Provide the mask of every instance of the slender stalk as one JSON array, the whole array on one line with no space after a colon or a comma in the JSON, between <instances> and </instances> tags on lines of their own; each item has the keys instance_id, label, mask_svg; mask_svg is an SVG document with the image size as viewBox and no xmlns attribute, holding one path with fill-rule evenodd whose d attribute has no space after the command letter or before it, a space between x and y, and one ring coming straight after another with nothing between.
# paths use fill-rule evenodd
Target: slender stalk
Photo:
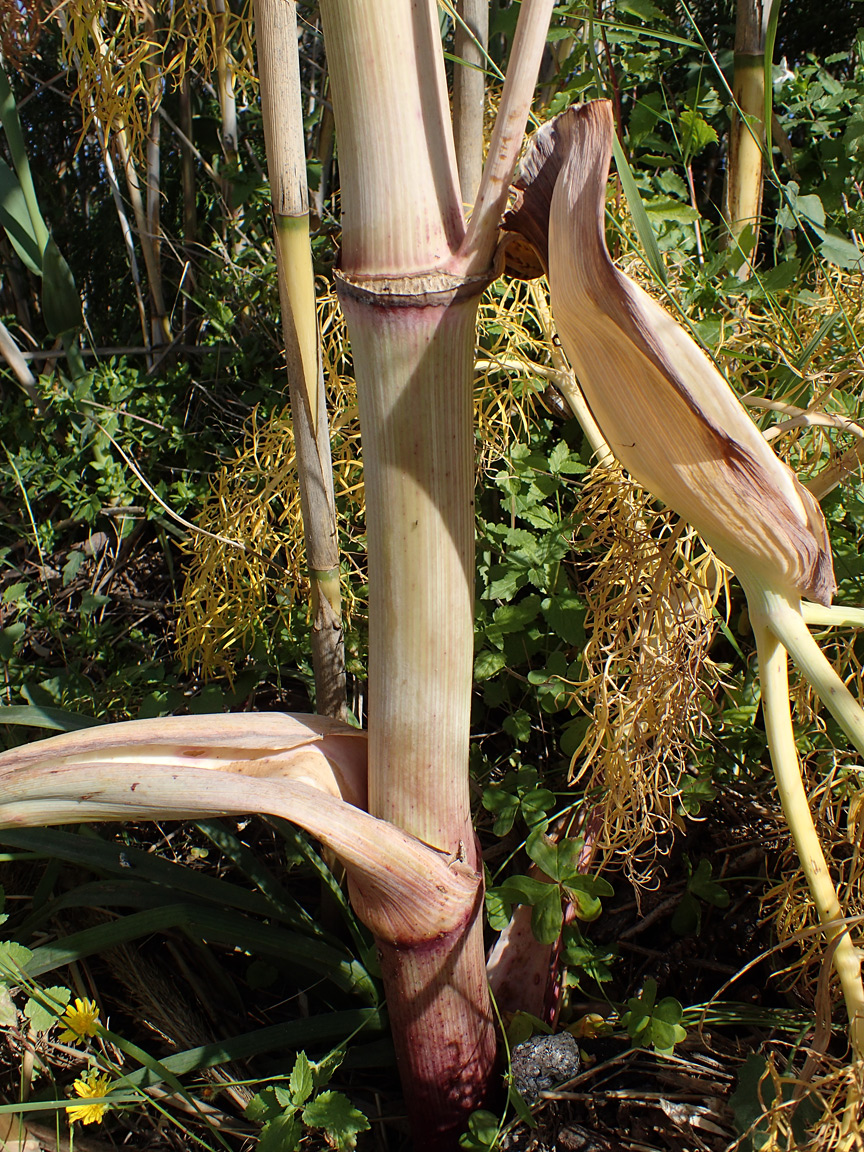
<instances>
[{"instance_id":1,"label":"slender stalk","mask_svg":"<svg viewBox=\"0 0 864 1152\"><path fill-rule=\"evenodd\" d=\"M736 275L743 279L751 274L756 253L763 188L763 156L765 145L765 50L767 27L772 0L737 0L733 93L734 99L730 130L726 196L726 214L729 225L731 243L737 247L742 261Z\"/></svg>"},{"instance_id":2,"label":"slender stalk","mask_svg":"<svg viewBox=\"0 0 864 1152\"><path fill-rule=\"evenodd\" d=\"M482 273L488 266L497 243L499 223L505 206L514 169L523 144L524 134L554 4L554 0L524 0L520 10L509 64L485 165L461 254L465 275Z\"/></svg>"},{"instance_id":3,"label":"slender stalk","mask_svg":"<svg viewBox=\"0 0 864 1152\"><path fill-rule=\"evenodd\" d=\"M312 591L312 651L316 688L316 708L319 713L346 718L347 708L338 544L329 433L326 413L323 378L319 365L314 275L310 247L308 201L297 40L296 6L293 0L256 0L257 53L272 205L279 286L304 531Z\"/></svg>"},{"instance_id":4,"label":"slender stalk","mask_svg":"<svg viewBox=\"0 0 864 1152\"><path fill-rule=\"evenodd\" d=\"M147 135L145 177L146 199L146 232L151 249L154 269L159 285L160 297L162 289L161 176L161 123L158 113L162 100L162 85L153 62L148 62L143 66L148 90L156 93L150 112L150 121ZM163 302L152 319L152 341L154 345L168 343L171 337L169 316ZM147 37L154 43L158 42L155 7L149 0L144 1L144 27Z\"/></svg>"},{"instance_id":5,"label":"slender stalk","mask_svg":"<svg viewBox=\"0 0 864 1152\"><path fill-rule=\"evenodd\" d=\"M489 18L488 0L458 0L454 39L454 52L461 62L454 66L453 93L453 119L456 155L463 205L474 204L482 173L483 161L485 94L485 50L487 46Z\"/></svg>"},{"instance_id":6,"label":"slender stalk","mask_svg":"<svg viewBox=\"0 0 864 1152\"><path fill-rule=\"evenodd\" d=\"M800 772L790 709L786 650L776 636L772 618L759 612L754 616L751 602L751 615L758 652L764 721L779 797L812 898L829 944L833 944L833 963L839 977L848 1014L850 1039L856 1060L864 1058L864 987L861 976L861 953L852 943L815 827Z\"/></svg>"},{"instance_id":7,"label":"slender stalk","mask_svg":"<svg viewBox=\"0 0 864 1152\"><path fill-rule=\"evenodd\" d=\"M797 666L859 752L864 756L864 712L834 669L809 631L798 605L791 602L787 595L762 589L752 593L745 583L751 611L763 612L773 633L788 651Z\"/></svg>"},{"instance_id":8,"label":"slender stalk","mask_svg":"<svg viewBox=\"0 0 864 1152\"><path fill-rule=\"evenodd\" d=\"M0 320L0 352L13 372L19 384L28 397L35 405L39 405L40 399L36 386L36 381L20 349L6 326Z\"/></svg>"},{"instance_id":9,"label":"slender stalk","mask_svg":"<svg viewBox=\"0 0 864 1152\"><path fill-rule=\"evenodd\" d=\"M805 623L809 625L829 627L864 627L864 609L841 605L822 606L805 601L801 605L801 613Z\"/></svg>"}]
</instances>

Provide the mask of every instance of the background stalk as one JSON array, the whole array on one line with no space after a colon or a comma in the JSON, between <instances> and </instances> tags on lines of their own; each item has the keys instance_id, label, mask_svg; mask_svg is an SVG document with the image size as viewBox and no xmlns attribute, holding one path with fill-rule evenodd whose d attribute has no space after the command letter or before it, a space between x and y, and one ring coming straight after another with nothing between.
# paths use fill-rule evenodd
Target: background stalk
<instances>
[{"instance_id":1,"label":"background stalk","mask_svg":"<svg viewBox=\"0 0 864 1152\"><path fill-rule=\"evenodd\" d=\"M839 977L848 1014L850 1039L856 1060L864 1058L864 988L861 977L861 958L843 921L843 914L814 824L800 772L789 703L787 652L771 630L770 623L755 617L753 624L759 660L763 713L767 738L780 800L811 895L828 942L834 944L833 963Z\"/></svg>"},{"instance_id":2,"label":"background stalk","mask_svg":"<svg viewBox=\"0 0 864 1152\"><path fill-rule=\"evenodd\" d=\"M763 154L765 146L765 45L772 0L737 0L733 92L734 100L730 130L726 196L726 214L729 225L731 242L739 251L742 260L736 274L743 279L751 274L756 253L763 191Z\"/></svg>"},{"instance_id":3,"label":"background stalk","mask_svg":"<svg viewBox=\"0 0 864 1152\"><path fill-rule=\"evenodd\" d=\"M302 514L311 588L312 612L312 651L316 690L316 709L319 713L345 719L347 712L338 543L330 443L322 376L319 367L314 275L310 248L308 198L297 42L296 5L293 0L255 0L256 40L261 99L274 220L274 232L281 307Z\"/></svg>"},{"instance_id":4,"label":"background stalk","mask_svg":"<svg viewBox=\"0 0 864 1152\"><path fill-rule=\"evenodd\" d=\"M479 185L483 166L485 91L485 51L488 40L489 10L488 0L459 0L454 35L454 53L463 63L454 65L453 88L453 119L456 154L462 200L465 205L473 204Z\"/></svg>"}]
</instances>

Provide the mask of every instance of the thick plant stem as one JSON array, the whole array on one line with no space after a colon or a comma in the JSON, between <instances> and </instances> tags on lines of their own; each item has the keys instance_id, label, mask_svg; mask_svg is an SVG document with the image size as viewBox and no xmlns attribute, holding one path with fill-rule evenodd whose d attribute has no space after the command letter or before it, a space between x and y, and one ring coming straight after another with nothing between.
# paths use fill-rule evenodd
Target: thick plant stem
<instances>
[{"instance_id":1,"label":"thick plant stem","mask_svg":"<svg viewBox=\"0 0 864 1152\"><path fill-rule=\"evenodd\" d=\"M345 719L347 710L338 544L329 434L322 377L319 365L314 276L310 247L307 182L297 46L296 6L292 0L255 0L257 53L272 205L279 286L299 484L312 602L312 650L317 712Z\"/></svg>"},{"instance_id":2,"label":"thick plant stem","mask_svg":"<svg viewBox=\"0 0 864 1152\"><path fill-rule=\"evenodd\" d=\"M776 781L781 803L812 898L828 942L834 944L833 963L839 977L848 1015L850 1040L856 1059L864 1059L864 987L861 976L861 956L842 922L843 914L815 827L800 772L791 718L786 650L774 634L770 621L757 611L752 620L759 659L764 722Z\"/></svg>"},{"instance_id":3,"label":"thick plant stem","mask_svg":"<svg viewBox=\"0 0 864 1152\"><path fill-rule=\"evenodd\" d=\"M374 4L322 0L321 7L339 149L343 221L340 296L348 323L360 406L367 512L369 579L369 811L477 870L476 903L461 928L432 942L379 942L393 1032L416 1149L453 1149L469 1115L485 1098L494 1065L496 1043L485 973L480 917L482 886L469 806L468 773L469 712L472 677L474 566L472 367L477 299L488 280L501 211L523 133L545 35L552 0L529 0L523 5L499 127L472 217L472 244L466 245L435 0L379 0Z\"/></svg>"},{"instance_id":4,"label":"thick plant stem","mask_svg":"<svg viewBox=\"0 0 864 1152\"><path fill-rule=\"evenodd\" d=\"M370 707L370 811L479 870L470 816L467 767L472 656L473 561L473 489L471 377L476 296L461 301L436 292L396 304L344 282L340 292L352 335L363 435L370 587L369 691ZM471 1111L482 1104L495 1058L496 1043L486 981L480 913L482 889L478 879L478 901L462 930L420 947L380 947L396 1046L417 1148L451 1148Z\"/></svg>"}]
</instances>

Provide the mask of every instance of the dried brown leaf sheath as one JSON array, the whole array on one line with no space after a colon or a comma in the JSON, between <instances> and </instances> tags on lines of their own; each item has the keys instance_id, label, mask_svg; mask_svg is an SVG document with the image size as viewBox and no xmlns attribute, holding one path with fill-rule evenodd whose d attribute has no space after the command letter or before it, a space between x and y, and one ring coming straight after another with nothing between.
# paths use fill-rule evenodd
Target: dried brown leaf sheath
<instances>
[{"instance_id":1,"label":"dried brown leaf sheath","mask_svg":"<svg viewBox=\"0 0 864 1152\"><path fill-rule=\"evenodd\" d=\"M691 338L658 303L613 265L605 243L605 198L614 129L610 102L600 101L569 109L539 130L530 144L520 171L521 199L504 224L530 241L548 270L552 307L560 338L595 417L616 456L636 480L689 521L747 586L756 583L828 605L836 588L829 542L820 507L790 470L774 454L722 376Z\"/></svg>"}]
</instances>

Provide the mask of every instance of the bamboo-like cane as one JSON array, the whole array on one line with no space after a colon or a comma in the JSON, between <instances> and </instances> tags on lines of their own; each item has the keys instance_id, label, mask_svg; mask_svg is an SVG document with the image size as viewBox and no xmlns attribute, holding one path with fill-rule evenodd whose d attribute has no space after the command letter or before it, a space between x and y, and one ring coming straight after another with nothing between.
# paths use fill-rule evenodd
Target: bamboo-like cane
<instances>
[{"instance_id":1,"label":"bamboo-like cane","mask_svg":"<svg viewBox=\"0 0 864 1152\"><path fill-rule=\"evenodd\" d=\"M317 712L346 719L347 711L338 543L329 434L322 376L320 372L314 278L310 246L308 199L297 43L296 5L293 0L255 0L255 12L258 67L273 215L280 297L305 540L312 591L312 650Z\"/></svg>"}]
</instances>

